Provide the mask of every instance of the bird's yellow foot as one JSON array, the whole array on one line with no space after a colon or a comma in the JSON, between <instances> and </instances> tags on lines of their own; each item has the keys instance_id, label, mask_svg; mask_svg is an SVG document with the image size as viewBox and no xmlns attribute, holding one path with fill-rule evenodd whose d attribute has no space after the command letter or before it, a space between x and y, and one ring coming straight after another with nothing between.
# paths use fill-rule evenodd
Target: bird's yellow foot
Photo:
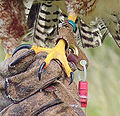
<instances>
[{"instance_id":1,"label":"bird's yellow foot","mask_svg":"<svg viewBox=\"0 0 120 116\"><path fill-rule=\"evenodd\" d=\"M48 53L47 57L41 65L38 72L39 81L41 78L42 69L47 67L52 59L57 59L62 63L62 67L64 68L67 75L67 76L71 78L70 85L73 81L73 73L70 67L69 66L66 55L65 54L65 47L66 43L64 39L63 41L62 37L61 40L60 38L57 44L54 48L46 48L34 46L27 44L20 45L18 48L17 47L13 54L14 55L18 50L26 48L28 49L32 49L36 52L35 53L43 52L47 52Z\"/></svg>"}]
</instances>

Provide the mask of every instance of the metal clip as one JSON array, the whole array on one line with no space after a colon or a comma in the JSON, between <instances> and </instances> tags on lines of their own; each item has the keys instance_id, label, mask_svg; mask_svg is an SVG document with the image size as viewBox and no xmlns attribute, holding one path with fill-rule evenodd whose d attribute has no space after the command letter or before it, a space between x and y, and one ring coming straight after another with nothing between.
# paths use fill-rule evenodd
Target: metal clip
<instances>
[{"instance_id":1,"label":"metal clip","mask_svg":"<svg viewBox=\"0 0 120 116\"><path fill-rule=\"evenodd\" d=\"M86 81L87 77L87 71L86 67L87 63L85 60L81 60L80 63L83 67L84 69L84 80L82 81ZM80 73L79 71L79 82L81 80Z\"/></svg>"}]
</instances>

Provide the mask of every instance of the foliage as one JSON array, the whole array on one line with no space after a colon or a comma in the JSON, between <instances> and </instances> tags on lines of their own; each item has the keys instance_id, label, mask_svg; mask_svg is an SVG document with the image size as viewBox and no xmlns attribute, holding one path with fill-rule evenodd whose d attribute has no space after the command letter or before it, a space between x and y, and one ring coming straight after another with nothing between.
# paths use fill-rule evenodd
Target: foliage
<instances>
[{"instance_id":1,"label":"foliage","mask_svg":"<svg viewBox=\"0 0 120 116\"><path fill-rule=\"evenodd\" d=\"M102 46L103 47L95 48L97 49L86 50L86 53L88 57L90 64L89 63L88 74L89 90L89 94L90 98L88 101L88 105L87 112L89 116L119 116L120 114L120 109L119 111L120 104L120 100L119 98L120 94L119 89L120 91L120 85L119 87L120 81L120 77L119 73L120 69L119 65L120 61L120 49L116 46L115 42L111 38L107 38Z\"/></svg>"}]
</instances>

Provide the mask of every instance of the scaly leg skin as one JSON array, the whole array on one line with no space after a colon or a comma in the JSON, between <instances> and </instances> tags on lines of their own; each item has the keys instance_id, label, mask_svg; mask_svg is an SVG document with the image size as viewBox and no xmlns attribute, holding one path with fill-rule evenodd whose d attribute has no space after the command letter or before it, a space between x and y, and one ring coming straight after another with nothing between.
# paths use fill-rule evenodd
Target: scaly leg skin
<instances>
[{"instance_id":1,"label":"scaly leg skin","mask_svg":"<svg viewBox=\"0 0 120 116\"><path fill-rule=\"evenodd\" d=\"M32 49L36 52L35 53L43 52L47 52L48 54L48 56L47 57L41 65L39 69L38 76L40 81L41 77L42 69L47 67L52 59L57 59L62 63L62 67L64 68L67 75L67 76L71 78L70 85L73 81L73 73L71 69L68 64L67 58L65 54L65 47L66 43L64 39L65 38L60 38L57 44L54 48L45 48L34 46L30 46L32 45L26 44L22 45L17 48L16 49L13 54L14 55L18 50L26 48L28 49ZM69 12L68 20L73 22L74 23L76 19L77 15L73 13L74 14L70 13ZM74 25L72 25L73 27L73 31L74 29Z\"/></svg>"},{"instance_id":2,"label":"scaly leg skin","mask_svg":"<svg viewBox=\"0 0 120 116\"><path fill-rule=\"evenodd\" d=\"M77 16L78 15L73 12L69 12L68 15L68 20L70 20L74 22L76 21Z\"/></svg>"},{"instance_id":3,"label":"scaly leg skin","mask_svg":"<svg viewBox=\"0 0 120 116\"><path fill-rule=\"evenodd\" d=\"M47 57L41 65L38 73L39 81L41 78L42 69L47 67L52 59L57 59L62 63L62 67L64 68L67 75L67 76L71 78L70 85L73 81L73 73L71 69L68 64L67 58L65 54L65 40L61 39L60 39L57 44L54 48L46 48L34 46L28 45L30 44L25 44L21 45L17 48L16 49L13 54L14 55L18 50L26 48L28 49L32 49L34 50L36 54L40 52L47 52L48 54L48 56Z\"/></svg>"},{"instance_id":4,"label":"scaly leg skin","mask_svg":"<svg viewBox=\"0 0 120 116\"><path fill-rule=\"evenodd\" d=\"M49 64L52 59L57 59L62 63L62 67L64 68L66 73L68 77L71 77L71 73L72 71L68 64L68 63L65 53L65 41L62 39L61 38L58 42L58 44L53 48L45 48L33 46L32 45L32 49L34 49L36 53L45 51L45 52L49 53L48 54L47 58L46 58L41 66L39 71L38 74L39 80L40 80L42 69L42 68L46 68Z\"/></svg>"}]
</instances>

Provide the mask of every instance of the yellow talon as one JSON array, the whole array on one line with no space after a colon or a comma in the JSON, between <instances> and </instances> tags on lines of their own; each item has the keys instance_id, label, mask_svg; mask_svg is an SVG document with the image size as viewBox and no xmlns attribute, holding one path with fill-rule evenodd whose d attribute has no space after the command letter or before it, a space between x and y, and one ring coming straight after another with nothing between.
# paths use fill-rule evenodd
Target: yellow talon
<instances>
[{"instance_id":1,"label":"yellow talon","mask_svg":"<svg viewBox=\"0 0 120 116\"><path fill-rule=\"evenodd\" d=\"M47 58L43 61L46 62L46 66L44 67L47 67L51 60L54 59L58 59L62 64L63 68L64 68L67 75L68 77L72 76L70 74L70 72L72 72L71 68L69 66L66 55L65 54L65 44L66 44L64 40L62 39L60 39L57 44L54 48L46 48L34 46L33 45L31 49L35 49L33 50L37 53L42 52L47 52L48 53Z\"/></svg>"}]
</instances>

